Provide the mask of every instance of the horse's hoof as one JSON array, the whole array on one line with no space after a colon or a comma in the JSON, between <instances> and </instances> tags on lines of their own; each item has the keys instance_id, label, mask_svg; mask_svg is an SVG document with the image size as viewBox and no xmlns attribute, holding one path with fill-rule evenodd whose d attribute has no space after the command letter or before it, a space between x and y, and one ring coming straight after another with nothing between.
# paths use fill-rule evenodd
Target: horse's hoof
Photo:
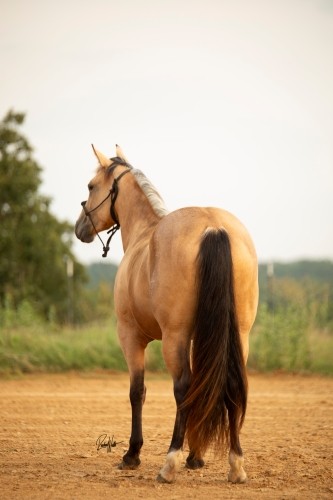
<instances>
[{"instance_id":1,"label":"horse's hoof","mask_svg":"<svg viewBox=\"0 0 333 500\"><path fill-rule=\"evenodd\" d=\"M159 483L167 484L171 484L175 481L173 480L168 480L165 478L159 473L156 479Z\"/></svg>"},{"instance_id":2,"label":"horse's hoof","mask_svg":"<svg viewBox=\"0 0 333 500\"><path fill-rule=\"evenodd\" d=\"M237 473L233 472L235 471L230 471L228 475L228 481L233 483L234 484L242 484L246 482L247 482L247 475L243 468L242 470Z\"/></svg>"},{"instance_id":3,"label":"horse's hoof","mask_svg":"<svg viewBox=\"0 0 333 500\"><path fill-rule=\"evenodd\" d=\"M204 460L202 459L190 458L188 457L186 461L186 467L190 469L194 470L202 468L205 464Z\"/></svg>"},{"instance_id":4,"label":"horse's hoof","mask_svg":"<svg viewBox=\"0 0 333 500\"><path fill-rule=\"evenodd\" d=\"M141 462L139 458L134 458L124 457L122 462L118 465L118 469L123 470L134 470L138 468Z\"/></svg>"},{"instance_id":5,"label":"horse's hoof","mask_svg":"<svg viewBox=\"0 0 333 500\"><path fill-rule=\"evenodd\" d=\"M138 468L138 466L136 465L130 465L123 462L122 462L118 465L118 469L121 470L134 470Z\"/></svg>"},{"instance_id":6,"label":"horse's hoof","mask_svg":"<svg viewBox=\"0 0 333 500\"><path fill-rule=\"evenodd\" d=\"M172 450L168 452L164 466L161 469L158 476L157 475L157 480L162 483L166 483L170 484L174 482L176 478L176 474L180 469L182 458L182 449Z\"/></svg>"},{"instance_id":7,"label":"horse's hoof","mask_svg":"<svg viewBox=\"0 0 333 500\"><path fill-rule=\"evenodd\" d=\"M228 481L234 483L245 483L247 479L247 475L243 467L244 463L244 457L241 455L237 455L232 449L229 453L229 463L231 467L228 476Z\"/></svg>"}]
</instances>

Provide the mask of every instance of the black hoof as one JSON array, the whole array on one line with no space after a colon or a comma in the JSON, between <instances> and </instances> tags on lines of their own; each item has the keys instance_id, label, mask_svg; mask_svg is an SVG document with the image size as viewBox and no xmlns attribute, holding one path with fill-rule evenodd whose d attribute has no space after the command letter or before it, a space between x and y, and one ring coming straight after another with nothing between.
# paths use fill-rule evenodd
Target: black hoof
<instances>
[{"instance_id":1,"label":"black hoof","mask_svg":"<svg viewBox=\"0 0 333 500\"><path fill-rule=\"evenodd\" d=\"M189 456L186 461L186 467L193 470L198 469L203 467L205 463L203 459L197 459L193 457Z\"/></svg>"},{"instance_id":2,"label":"black hoof","mask_svg":"<svg viewBox=\"0 0 333 500\"><path fill-rule=\"evenodd\" d=\"M141 462L139 458L137 457L132 457L124 455L123 460L118 466L118 469L123 470L133 470L138 468Z\"/></svg>"}]
</instances>

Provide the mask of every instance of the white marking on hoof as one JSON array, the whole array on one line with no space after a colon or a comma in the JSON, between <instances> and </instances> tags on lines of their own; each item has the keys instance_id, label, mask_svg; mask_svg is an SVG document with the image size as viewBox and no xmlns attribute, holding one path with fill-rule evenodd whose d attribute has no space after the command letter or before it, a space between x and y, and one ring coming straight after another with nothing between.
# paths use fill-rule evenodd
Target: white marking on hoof
<instances>
[{"instance_id":1,"label":"white marking on hoof","mask_svg":"<svg viewBox=\"0 0 333 500\"><path fill-rule=\"evenodd\" d=\"M239 456L232 451L229 454L229 463L231 468L230 469L228 476L228 481L234 483L242 483L246 482L247 478L247 475L243 467L244 463L244 459L243 456Z\"/></svg>"},{"instance_id":2,"label":"white marking on hoof","mask_svg":"<svg viewBox=\"0 0 333 500\"><path fill-rule=\"evenodd\" d=\"M183 455L182 450L175 450L167 453L166 461L164 465L161 469L157 479L160 482L171 483L175 481L176 474L179 470L181 466Z\"/></svg>"}]
</instances>

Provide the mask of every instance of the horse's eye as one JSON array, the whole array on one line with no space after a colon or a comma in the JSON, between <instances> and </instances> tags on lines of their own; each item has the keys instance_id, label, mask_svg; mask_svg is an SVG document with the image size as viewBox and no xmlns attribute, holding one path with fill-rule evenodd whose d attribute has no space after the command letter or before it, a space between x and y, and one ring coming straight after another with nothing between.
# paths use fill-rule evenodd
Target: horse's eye
<instances>
[{"instance_id":1,"label":"horse's eye","mask_svg":"<svg viewBox=\"0 0 333 500\"><path fill-rule=\"evenodd\" d=\"M93 185L92 184L88 184L88 189L90 193L93 189Z\"/></svg>"}]
</instances>

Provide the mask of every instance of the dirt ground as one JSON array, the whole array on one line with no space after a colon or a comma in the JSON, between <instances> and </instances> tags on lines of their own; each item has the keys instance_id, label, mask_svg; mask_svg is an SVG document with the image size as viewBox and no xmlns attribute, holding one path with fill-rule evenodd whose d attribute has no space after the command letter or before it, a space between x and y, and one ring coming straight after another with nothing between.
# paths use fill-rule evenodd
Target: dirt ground
<instances>
[{"instance_id":1,"label":"dirt ground","mask_svg":"<svg viewBox=\"0 0 333 500\"><path fill-rule=\"evenodd\" d=\"M147 398L144 410L144 442L141 467L135 471L121 471L116 468L127 446L130 429L130 407L128 399L129 384L127 375L108 373L80 374L71 373L66 375L36 375L10 380L0 380L0 499L97 499L106 497L116 499L190 499L211 500L216 498L237 499L312 499L333 498L333 379L284 375L253 375L249 377L250 391L247 417L242 433L242 439L248 482L242 485L230 485L226 479L228 470L227 457L216 459L211 452L206 455L206 466L200 470L192 471L182 468L174 485L159 484L155 479L163 462L171 437L175 408L170 379L147 376ZM111 448L110 454L105 447L97 451L95 440L104 432L117 442L124 441Z\"/></svg>"}]
</instances>

